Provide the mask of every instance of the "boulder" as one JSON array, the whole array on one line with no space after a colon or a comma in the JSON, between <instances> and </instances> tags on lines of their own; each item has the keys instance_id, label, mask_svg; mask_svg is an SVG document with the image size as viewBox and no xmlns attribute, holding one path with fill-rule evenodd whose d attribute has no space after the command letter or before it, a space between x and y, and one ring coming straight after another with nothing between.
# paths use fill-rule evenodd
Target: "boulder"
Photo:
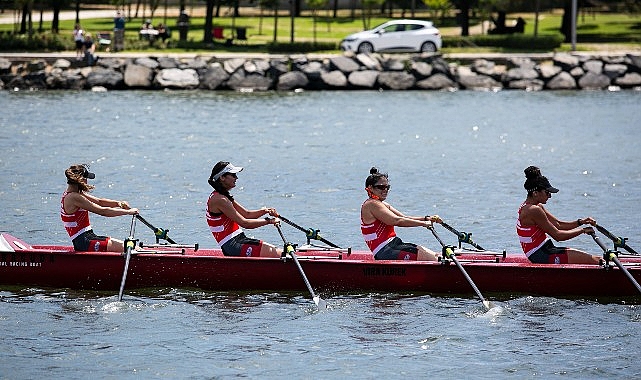
<instances>
[{"instance_id":1,"label":"boulder","mask_svg":"<svg viewBox=\"0 0 641 380\"><path fill-rule=\"evenodd\" d=\"M390 72L383 72L379 73L378 77L378 81L379 85L383 88L394 90L405 90L409 89L413 87L416 81L414 76L404 71L394 71Z\"/></svg>"},{"instance_id":2,"label":"boulder","mask_svg":"<svg viewBox=\"0 0 641 380\"><path fill-rule=\"evenodd\" d=\"M592 59L587 61L583 63L582 68L587 72L591 72L596 74L600 74L602 73L604 64L601 60L596 60Z\"/></svg>"},{"instance_id":3,"label":"boulder","mask_svg":"<svg viewBox=\"0 0 641 380\"><path fill-rule=\"evenodd\" d=\"M201 75L199 88L210 90L215 90L222 87L225 83L230 77L230 76L218 62L214 64L210 64L208 69Z\"/></svg>"},{"instance_id":4,"label":"boulder","mask_svg":"<svg viewBox=\"0 0 641 380\"><path fill-rule=\"evenodd\" d=\"M489 76L469 72L471 73L461 72L459 69L458 80L459 84L465 89L480 90L494 90L503 88L502 84Z\"/></svg>"},{"instance_id":5,"label":"boulder","mask_svg":"<svg viewBox=\"0 0 641 380\"><path fill-rule=\"evenodd\" d=\"M291 71L293 72L288 72L279 76L277 82L276 89L280 91L289 91L300 88L304 88L308 85L309 81L304 73L297 71Z\"/></svg>"},{"instance_id":6,"label":"boulder","mask_svg":"<svg viewBox=\"0 0 641 380\"><path fill-rule=\"evenodd\" d=\"M382 71L382 67L379 61L374 56L366 54L357 54L356 56L356 60L363 66L367 69L370 70Z\"/></svg>"},{"instance_id":7,"label":"boulder","mask_svg":"<svg viewBox=\"0 0 641 380\"><path fill-rule=\"evenodd\" d=\"M448 90L457 89L458 87L457 83L455 82L447 76L441 73L437 73L427 78L417 82L416 85L417 88L428 90Z\"/></svg>"},{"instance_id":8,"label":"boulder","mask_svg":"<svg viewBox=\"0 0 641 380\"><path fill-rule=\"evenodd\" d=\"M159 57L157 60L159 69L163 69L176 68L178 67L178 63L175 58L165 57Z\"/></svg>"},{"instance_id":9,"label":"boulder","mask_svg":"<svg viewBox=\"0 0 641 380\"><path fill-rule=\"evenodd\" d=\"M130 64L132 65L127 65L124 74L124 82L126 86L133 88L148 88L152 86L153 74L153 70L149 67L144 65L134 64Z\"/></svg>"},{"instance_id":10,"label":"boulder","mask_svg":"<svg viewBox=\"0 0 641 380\"><path fill-rule=\"evenodd\" d=\"M353 72L349 75L348 80L349 84L355 87L360 88L367 88L372 89L376 84L379 72L375 70L364 70L362 71L357 71Z\"/></svg>"},{"instance_id":11,"label":"boulder","mask_svg":"<svg viewBox=\"0 0 641 380\"><path fill-rule=\"evenodd\" d=\"M540 79L520 79L518 80L514 80L510 81L506 87L512 89L519 89L529 91L538 91L543 90L545 83Z\"/></svg>"},{"instance_id":12,"label":"boulder","mask_svg":"<svg viewBox=\"0 0 641 380\"><path fill-rule=\"evenodd\" d=\"M352 72L360 70L360 65L354 60L345 56L338 56L336 57L332 57L329 61L330 65L330 69L334 70L338 70L345 74L348 74Z\"/></svg>"},{"instance_id":13,"label":"boulder","mask_svg":"<svg viewBox=\"0 0 641 380\"><path fill-rule=\"evenodd\" d=\"M223 67L226 72L230 74L231 74L235 73L240 67L241 69L245 62L245 59L241 58L232 58L234 59L229 59L224 61L223 63Z\"/></svg>"},{"instance_id":14,"label":"boulder","mask_svg":"<svg viewBox=\"0 0 641 380\"><path fill-rule=\"evenodd\" d=\"M159 62L154 59L147 57L142 57L134 60L135 64L136 65L146 67L150 69L155 69L159 67L160 66Z\"/></svg>"},{"instance_id":15,"label":"boulder","mask_svg":"<svg viewBox=\"0 0 641 380\"><path fill-rule=\"evenodd\" d=\"M634 87L641 86L641 74L635 72L627 73L621 77L614 79L614 83L624 88L630 88Z\"/></svg>"},{"instance_id":16,"label":"boulder","mask_svg":"<svg viewBox=\"0 0 641 380\"><path fill-rule=\"evenodd\" d=\"M556 90L575 89L576 87L576 80L568 72L562 71L558 75L554 77L549 81L547 82L545 87L552 90Z\"/></svg>"},{"instance_id":17,"label":"boulder","mask_svg":"<svg viewBox=\"0 0 641 380\"><path fill-rule=\"evenodd\" d=\"M610 84L610 78L604 74L600 74L590 71L588 71L584 76L579 79L578 84L579 88L587 90L595 90L606 89Z\"/></svg>"},{"instance_id":18,"label":"boulder","mask_svg":"<svg viewBox=\"0 0 641 380\"><path fill-rule=\"evenodd\" d=\"M561 67L565 71L569 71L575 67L579 65L579 58L575 56L565 53L558 53L553 56L553 61L555 65Z\"/></svg>"},{"instance_id":19,"label":"boulder","mask_svg":"<svg viewBox=\"0 0 641 380\"><path fill-rule=\"evenodd\" d=\"M11 72L11 71L12 62L5 58L0 58L0 74L7 74Z\"/></svg>"},{"instance_id":20,"label":"boulder","mask_svg":"<svg viewBox=\"0 0 641 380\"><path fill-rule=\"evenodd\" d=\"M603 68L603 73L611 79L613 79L625 75L627 71L627 66L623 64L612 64L608 63L610 64L605 64Z\"/></svg>"},{"instance_id":21,"label":"boulder","mask_svg":"<svg viewBox=\"0 0 641 380\"><path fill-rule=\"evenodd\" d=\"M96 67L87 75L86 84L90 88L96 86L101 86L109 89L113 89L122 87L123 83L123 74L118 71L106 68L100 67Z\"/></svg>"},{"instance_id":22,"label":"boulder","mask_svg":"<svg viewBox=\"0 0 641 380\"><path fill-rule=\"evenodd\" d=\"M164 69L159 71L154 79L154 84L160 87L165 88L188 89L192 89L198 87L199 83L198 73L192 69L181 69L175 68L173 69Z\"/></svg>"},{"instance_id":23,"label":"boulder","mask_svg":"<svg viewBox=\"0 0 641 380\"><path fill-rule=\"evenodd\" d=\"M321 73L321 79L328 88L341 88L347 86L347 79L342 71L338 70L333 70L335 71L325 72Z\"/></svg>"},{"instance_id":24,"label":"boulder","mask_svg":"<svg viewBox=\"0 0 641 380\"><path fill-rule=\"evenodd\" d=\"M432 75L433 67L429 63L425 62L413 62L411 68L411 72L417 80L420 79L424 79Z\"/></svg>"},{"instance_id":25,"label":"boulder","mask_svg":"<svg viewBox=\"0 0 641 380\"><path fill-rule=\"evenodd\" d=\"M256 74L247 74L241 69L232 74L227 82L227 86L232 89L236 91L266 91L271 89L273 85L273 81L269 78Z\"/></svg>"},{"instance_id":26,"label":"boulder","mask_svg":"<svg viewBox=\"0 0 641 380\"><path fill-rule=\"evenodd\" d=\"M550 64L542 64L536 67L542 79L546 80L553 77L557 75L562 71L561 67Z\"/></svg>"}]
</instances>

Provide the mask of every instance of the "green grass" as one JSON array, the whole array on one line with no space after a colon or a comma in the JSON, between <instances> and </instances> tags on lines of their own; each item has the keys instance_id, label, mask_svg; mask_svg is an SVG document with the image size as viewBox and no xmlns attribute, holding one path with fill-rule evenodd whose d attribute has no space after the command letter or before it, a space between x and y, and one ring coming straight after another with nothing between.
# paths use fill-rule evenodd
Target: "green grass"
<instances>
[{"instance_id":1,"label":"green grass","mask_svg":"<svg viewBox=\"0 0 641 380\"><path fill-rule=\"evenodd\" d=\"M170 18L167 23L172 31L172 43L165 47L158 43L153 47L138 39L138 28L143 22L142 18L129 20L127 24L126 39L126 51L171 52L227 51L232 52L265 52L267 44L274 41L274 16L265 12L265 16L238 17L234 20L230 17L219 17L214 19L214 26L222 26L226 37L231 37L232 24L238 27L247 27L248 42L226 47L221 40L212 46L204 46L200 43L204 36L204 18L192 17L187 44L177 45L178 31L175 25L175 18ZM580 15L577 23L578 49L589 49L590 44L614 43L637 47L641 46L641 17L632 17L626 14L599 13L595 15ZM309 14L295 19L295 42L310 42L314 41L334 43L338 48L338 43L348 34L364 30L363 20L358 16L354 19L343 13L339 18L327 18L327 11L322 11L317 18L316 29L316 37L314 37L314 20ZM540 13L538 31L539 35L558 34L561 23L561 13ZM83 28L95 34L100 31L110 31L114 25L111 18L87 19L81 21ZM287 44L290 40L290 19L284 12L278 19L277 42ZM489 47L480 48L446 45L443 49L443 53L466 52L490 52L503 50ZM440 28L444 35L456 35L460 33L460 28L454 26L454 18L446 18L440 26L440 20L435 20L435 25ZM60 21L60 36L69 41L69 50L74 50L71 35L75 21ZM534 14L520 15L527 21L525 35L534 35ZM369 20L369 26L373 27L390 19L378 16ZM0 24L0 32L14 30L14 24ZM472 30L480 30L478 24L479 20L472 20ZM417 14L416 18L430 19L429 13ZM50 27L50 22L44 22L43 27L46 32ZM161 15L153 20L156 24L164 20ZM508 14L508 23L517 16ZM38 22L34 21L34 27L38 28ZM559 50L568 49L565 45Z\"/></svg>"}]
</instances>

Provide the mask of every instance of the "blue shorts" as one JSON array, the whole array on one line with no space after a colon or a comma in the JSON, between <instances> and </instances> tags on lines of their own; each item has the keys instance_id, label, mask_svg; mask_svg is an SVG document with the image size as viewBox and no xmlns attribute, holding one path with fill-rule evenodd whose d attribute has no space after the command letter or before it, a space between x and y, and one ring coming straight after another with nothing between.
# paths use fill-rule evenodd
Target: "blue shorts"
<instances>
[{"instance_id":1,"label":"blue shorts","mask_svg":"<svg viewBox=\"0 0 641 380\"><path fill-rule=\"evenodd\" d=\"M88 251L103 252L107 251L107 246L110 238L106 236L98 236L91 230L89 230L76 237L73 241L73 246L76 251L81 251L86 252Z\"/></svg>"},{"instance_id":2,"label":"blue shorts","mask_svg":"<svg viewBox=\"0 0 641 380\"><path fill-rule=\"evenodd\" d=\"M567 247L555 247L551 240L549 240L537 250L528 256L528 258L532 263L543 264L567 264L568 260Z\"/></svg>"},{"instance_id":3,"label":"blue shorts","mask_svg":"<svg viewBox=\"0 0 641 380\"><path fill-rule=\"evenodd\" d=\"M263 241L260 240L246 237L245 233L241 233L229 240L221 246L223 254L226 256L245 257L259 257Z\"/></svg>"},{"instance_id":4,"label":"blue shorts","mask_svg":"<svg viewBox=\"0 0 641 380\"><path fill-rule=\"evenodd\" d=\"M396 237L395 238L378 251L375 256L375 260L417 260L418 254L418 245L410 243L404 243L400 238Z\"/></svg>"}]
</instances>

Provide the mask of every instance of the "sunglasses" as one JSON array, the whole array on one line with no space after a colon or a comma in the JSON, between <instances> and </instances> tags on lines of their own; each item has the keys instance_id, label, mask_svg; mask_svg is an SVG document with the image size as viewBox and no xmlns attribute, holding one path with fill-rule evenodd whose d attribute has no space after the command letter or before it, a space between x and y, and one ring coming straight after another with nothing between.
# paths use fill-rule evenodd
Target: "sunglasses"
<instances>
[{"instance_id":1,"label":"sunglasses","mask_svg":"<svg viewBox=\"0 0 641 380\"><path fill-rule=\"evenodd\" d=\"M225 175L231 176L236 179L238 178L236 174L234 173L226 173Z\"/></svg>"},{"instance_id":2,"label":"sunglasses","mask_svg":"<svg viewBox=\"0 0 641 380\"><path fill-rule=\"evenodd\" d=\"M373 185L373 187L379 190L385 191L383 190L388 190L392 187L389 185Z\"/></svg>"}]
</instances>

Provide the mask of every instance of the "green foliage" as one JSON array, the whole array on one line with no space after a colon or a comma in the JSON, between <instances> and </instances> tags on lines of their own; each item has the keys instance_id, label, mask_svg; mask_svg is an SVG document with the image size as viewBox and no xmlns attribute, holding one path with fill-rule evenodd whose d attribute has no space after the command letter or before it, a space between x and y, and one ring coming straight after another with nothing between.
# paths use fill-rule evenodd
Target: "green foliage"
<instances>
[{"instance_id":1,"label":"green foliage","mask_svg":"<svg viewBox=\"0 0 641 380\"><path fill-rule=\"evenodd\" d=\"M559 34L553 34L543 35L536 37L531 35L517 34L510 35L478 35L467 37L444 37L443 42L443 47L494 47L513 50L528 51L552 51L561 46L564 39L563 35Z\"/></svg>"},{"instance_id":2,"label":"green foliage","mask_svg":"<svg viewBox=\"0 0 641 380\"><path fill-rule=\"evenodd\" d=\"M57 35L49 33L40 33L32 35L33 36L8 33L0 33L0 51L10 51L14 52L19 51L43 51L47 52L56 51L63 51L71 45L64 39Z\"/></svg>"},{"instance_id":3,"label":"green foliage","mask_svg":"<svg viewBox=\"0 0 641 380\"><path fill-rule=\"evenodd\" d=\"M323 51L333 51L338 49L337 42L319 42L315 43L311 42L297 42L291 43L273 42L266 45L267 51L270 53L303 53Z\"/></svg>"}]
</instances>

